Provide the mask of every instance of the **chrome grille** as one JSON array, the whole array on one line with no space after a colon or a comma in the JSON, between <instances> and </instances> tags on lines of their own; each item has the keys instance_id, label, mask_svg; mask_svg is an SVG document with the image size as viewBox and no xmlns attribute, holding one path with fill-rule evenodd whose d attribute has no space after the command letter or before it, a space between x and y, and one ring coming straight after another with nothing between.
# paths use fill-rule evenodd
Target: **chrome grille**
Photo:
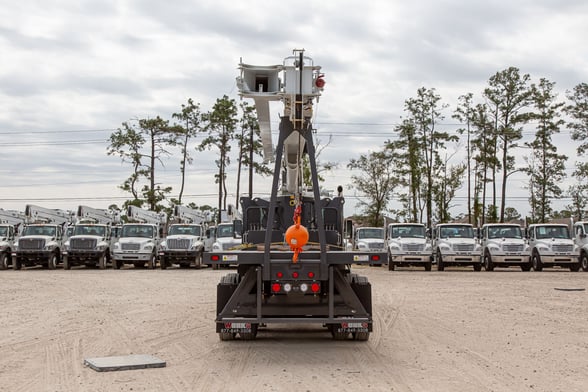
<instances>
[{"instance_id":1,"label":"chrome grille","mask_svg":"<svg viewBox=\"0 0 588 392\"><path fill-rule=\"evenodd\" d=\"M27 250L41 250L43 249L45 245L45 241L44 239L32 238L23 238L19 240L19 245L20 249Z\"/></svg>"},{"instance_id":2,"label":"chrome grille","mask_svg":"<svg viewBox=\"0 0 588 392\"><path fill-rule=\"evenodd\" d=\"M522 252L524 249L524 245L522 244L504 244L503 247L503 251L508 252Z\"/></svg>"},{"instance_id":3,"label":"chrome grille","mask_svg":"<svg viewBox=\"0 0 588 392\"><path fill-rule=\"evenodd\" d=\"M423 244L403 244L402 246L402 250L405 251L412 252L416 252L423 251L425 245Z\"/></svg>"},{"instance_id":4,"label":"chrome grille","mask_svg":"<svg viewBox=\"0 0 588 392\"><path fill-rule=\"evenodd\" d=\"M553 244L552 248L554 252L566 252L568 253L573 251L573 245L571 244Z\"/></svg>"},{"instance_id":5,"label":"chrome grille","mask_svg":"<svg viewBox=\"0 0 588 392\"><path fill-rule=\"evenodd\" d=\"M167 241L167 245L169 249L189 249L191 244L191 240L189 239L168 239Z\"/></svg>"},{"instance_id":6,"label":"chrome grille","mask_svg":"<svg viewBox=\"0 0 588 392\"><path fill-rule=\"evenodd\" d=\"M70 249L75 250L77 249L82 250L86 250L95 249L97 242L97 240L92 238L71 238L70 241Z\"/></svg>"},{"instance_id":7,"label":"chrome grille","mask_svg":"<svg viewBox=\"0 0 588 392\"><path fill-rule=\"evenodd\" d=\"M382 249L384 248L384 244L382 243L369 243L369 249Z\"/></svg>"},{"instance_id":8,"label":"chrome grille","mask_svg":"<svg viewBox=\"0 0 588 392\"><path fill-rule=\"evenodd\" d=\"M121 245L121 249L124 250L136 251L140 250L140 244L136 243L122 243Z\"/></svg>"},{"instance_id":9,"label":"chrome grille","mask_svg":"<svg viewBox=\"0 0 588 392\"><path fill-rule=\"evenodd\" d=\"M453 247L454 250L460 252L470 252L474 250L474 244L454 244Z\"/></svg>"}]
</instances>

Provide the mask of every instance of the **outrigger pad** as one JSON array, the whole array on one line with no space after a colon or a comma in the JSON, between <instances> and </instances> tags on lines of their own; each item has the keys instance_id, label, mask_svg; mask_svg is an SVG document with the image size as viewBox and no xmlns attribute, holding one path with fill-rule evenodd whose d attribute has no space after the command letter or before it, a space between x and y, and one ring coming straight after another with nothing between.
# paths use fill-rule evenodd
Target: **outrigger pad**
<instances>
[{"instance_id":1,"label":"outrigger pad","mask_svg":"<svg viewBox=\"0 0 588 392\"><path fill-rule=\"evenodd\" d=\"M151 368L160 368L166 366L166 362L150 355L126 355L128 356L123 356L101 357L84 359L84 365L88 366L96 371L101 372L112 371L129 370Z\"/></svg>"}]
</instances>

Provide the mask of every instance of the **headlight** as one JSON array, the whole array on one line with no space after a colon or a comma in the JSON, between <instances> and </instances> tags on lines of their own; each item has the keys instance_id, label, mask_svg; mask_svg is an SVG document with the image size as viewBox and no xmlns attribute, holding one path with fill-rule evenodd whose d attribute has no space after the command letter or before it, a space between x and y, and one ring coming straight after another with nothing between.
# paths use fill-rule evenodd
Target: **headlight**
<instances>
[{"instance_id":1,"label":"headlight","mask_svg":"<svg viewBox=\"0 0 588 392\"><path fill-rule=\"evenodd\" d=\"M538 250L543 251L548 251L551 249L547 246L542 244L538 246L537 245Z\"/></svg>"},{"instance_id":2,"label":"headlight","mask_svg":"<svg viewBox=\"0 0 588 392\"><path fill-rule=\"evenodd\" d=\"M145 245L143 249L146 251L150 251L153 250L153 244L151 243L149 243Z\"/></svg>"},{"instance_id":3,"label":"headlight","mask_svg":"<svg viewBox=\"0 0 588 392\"><path fill-rule=\"evenodd\" d=\"M215 242L212 247L213 251L218 251L222 250L222 248L219 243L217 243Z\"/></svg>"},{"instance_id":4,"label":"headlight","mask_svg":"<svg viewBox=\"0 0 588 392\"><path fill-rule=\"evenodd\" d=\"M100 244L97 246L97 250L99 251L103 251L107 249L108 245L106 244Z\"/></svg>"},{"instance_id":5,"label":"headlight","mask_svg":"<svg viewBox=\"0 0 588 392\"><path fill-rule=\"evenodd\" d=\"M438 247L442 250L445 251L450 251L451 249L451 247L447 244L442 244Z\"/></svg>"},{"instance_id":6,"label":"headlight","mask_svg":"<svg viewBox=\"0 0 588 392\"><path fill-rule=\"evenodd\" d=\"M120 243L118 242L117 241L114 245L114 250L120 250Z\"/></svg>"},{"instance_id":7,"label":"headlight","mask_svg":"<svg viewBox=\"0 0 588 392\"><path fill-rule=\"evenodd\" d=\"M164 242L161 242L160 246L160 250L165 250L167 249L167 245L166 241L162 241Z\"/></svg>"},{"instance_id":8,"label":"headlight","mask_svg":"<svg viewBox=\"0 0 588 392\"><path fill-rule=\"evenodd\" d=\"M488 249L492 252L498 251L501 248L495 244L489 244L488 247Z\"/></svg>"},{"instance_id":9,"label":"headlight","mask_svg":"<svg viewBox=\"0 0 588 392\"><path fill-rule=\"evenodd\" d=\"M357 244L358 249L362 250L363 249L367 249L368 247L366 243L361 242Z\"/></svg>"},{"instance_id":10,"label":"headlight","mask_svg":"<svg viewBox=\"0 0 588 392\"><path fill-rule=\"evenodd\" d=\"M474 249L476 252L481 251L481 246L480 244L476 244Z\"/></svg>"},{"instance_id":11,"label":"headlight","mask_svg":"<svg viewBox=\"0 0 588 392\"><path fill-rule=\"evenodd\" d=\"M431 251L432 247L431 248L431 244L427 243L425 246L424 251Z\"/></svg>"}]
</instances>

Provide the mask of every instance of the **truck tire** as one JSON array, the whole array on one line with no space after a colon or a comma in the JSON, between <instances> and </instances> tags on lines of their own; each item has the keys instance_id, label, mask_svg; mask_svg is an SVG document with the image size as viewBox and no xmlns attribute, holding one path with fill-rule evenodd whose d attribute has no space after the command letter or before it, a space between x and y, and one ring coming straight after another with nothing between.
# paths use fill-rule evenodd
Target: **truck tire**
<instances>
[{"instance_id":1,"label":"truck tire","mask_svg":"<svg viewBox=\"0 0 588 392\"><path fill-rule=\"evenodd\" d=\"M98 268L101 269L105 269L106 267L106 258L104 254L103 254L99 257L98 262Z\"/></svg>"},{"instance_id":2,"label":"truck tire","mask_svg":"<svg viewBox=\"0 0 588 392\"><path fill-rule=\"evenodd\" d=\"M20 270L22 268L22 264L19 258L17 257L15 257L12 263L13 270Z\"/></svg>"},{"instance_id":3,"label":"truck tire","mask_svg":"<svg viewBox=\"0 0 588 392\"><path fill-rule=\"evenodd\" d=\"M540 254L539 256L538 252L534 251L532 257L532 261L531 259L533 269L538 272L543 270L543 264L541 261Z\"/></svg>"},{"instance_id":4,"label":"truck tire","mask_svg":"<svg viewBox=\"0 0 588 392\"><path fill-rule=\"evenodd\" d=\"M369 339L370 333L368 332L354 332L352 335L354 340L359 341L366 341Z\"/></svg>"},{"instance_id":5,"label":"truck tire","mask_svg":"<svg viewBox=\"0 0 588 392\"><path fill-rule=\"evenodd\" d=\"M473 266L474 271L481 271L482 267L482 264L480 263L475 263Z\"/></svg>"},{"instance_id":6,"label":"truck tire","mask_svg":"<svg viewBox=\"0 0 588 392\"><path fill-rule=\"evenodd\" d=\"M167 267L167 263L165 259L166 258L162 258L160 261L160 269L165 270Z\"/></svg>"},{"instance_id":7,"label":"truck tire","mask_svg":"<svg viewBox=\"0 0 588 392\"><path fill-rule=\"evenodd\" d=\"M521 270L526 272L530 271L532 267L531 263L523 263L525 264L521 264Z\"/></svg>"},{"instance_id":8,"label":"truck tire","mask_svg":"<svg viewBox=\"0 0 588 392\"><path fill-rule=\"evenodd\" d=\"M58 261L58 258L56 254L51 254L48 261L47 265L48 269L54 270L55 269L56 269Z\"/></svg>"},{"instance_id":9,"label":"truck tire","mask_svg":"<svg viewBox=\"0 0 588 392\"><path fill-rule=\"evenodd\" d=\"M122 261L116 260L116 258L113 262L113 267L116 269L121 269L121 268L123 265Z\"/></svg>"},{"instance_id":10,"label":"truck tire","mask_svg":"<svg viewBox=\"0 0 588 392\"><path fill-rule=\"evenodd\" d=\"M580 261L581 267L583 271L588 272L588 254L586 253L582 253L580 257Z\"/></svg>"},{"instance_id":11,"label":"truck tire","mask_svg":"<svg viewBox=\"0 0 588 392\"><path fill-rule=\"evenodd\" d=\"M150 258L147 263L147 268L150 269L154 269L156 266L156 258L155 254L152 254Z\"/></svg>"},{"instance_id":12,"label":"truck tire","mask_svg":"<svg viewBox=\"0 0 588 392\"><path fill-rule=\"evenodd\" d=\"M197 269L201 269L202 267L203 259L203 255L200 251L196 257L195 264L195 268Z\"/></svg>"},{"instance_id":13,"label":"truck tire","mask_svg":"<svg viewBox=\"0 0 588 392\"><path fill-rule=\"evenodd\" d=\"M0 255L0 270L6 270L8 267L8 255L7 253L3 253L1 254Z\"/></svg>"},{"instance_id":14,"label":"truck tire","mask_svg":"<svg viewBox=\"0 0 588 392\"><path fill-rule=\"evenodd\" d=\"M431 271L432 267L432 263L433 262L429 261L425 263L424 267L425 271Z\"/></svg>"},{"instance_id":15,"label":"truck tire","mask_svg":"<svg viewBox=\"0 0 588 392\"><path fill-rule=\"evenodd\" d=\"M486 271L493 271L494 269L494 264L492 261L491 255L490 254L488 250L487 249L484 253L484 267Z\"/></svg>"},{"instance_id":16,"label":"truck tire","mask_svg":"<svg viewBox=\"0 0 588 392\"><path fill-rule=\"evenodd\" d=\"M68 256L65 256L63 259L63 266L64 270L70 270L71 268L71 264Z\"/></svg>"},{"instance_id":17,"label":"truck tire","mask_svg":"<svg viewBox=\"0 0 588 392\"><path fill-rule=\"evenodd\" d=\"M235 336L235 333L227 332L219 332L219 339L222 341L227 341L234 340Z\"/></svg>"},{"instance_id":18,"label":"truck tire","mask_svg":"<svg viewBox=\"0 0 588 392\"><path fill-rule=\"evenodd\" d=\"M578 263L573 263L575 264L571 264L570 267L569 266L571 272L578 272L580 269L580 264Z\"/></svg>"},{"instance_id":19,"label":"truck tire","mask_svg":"<svg viewBox=\"0 0 588 392\"><path fill-rule=\"evenodd\" d=\"M258 328L258 324L251 324L251 332L243 333L238 334L240 335L241 340L255 340L257 335Z\"/></svg>"},{"instance_id":20,"label":"truck tire","mask_svg":"<svg viewBox=\"0 0 588 392\"><path fill-rule=\"evenodd\" d=\"M444 271L444 264L440 250L437 250L437 257L436 255L437 263L437 267L438 271Z\"/></svg>"}]
</instances>

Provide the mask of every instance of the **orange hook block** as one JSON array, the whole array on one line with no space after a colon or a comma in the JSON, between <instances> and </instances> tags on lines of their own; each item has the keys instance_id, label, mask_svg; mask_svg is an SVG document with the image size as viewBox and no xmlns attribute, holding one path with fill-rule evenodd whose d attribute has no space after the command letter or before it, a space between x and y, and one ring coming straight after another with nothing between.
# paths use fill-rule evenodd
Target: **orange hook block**
<instances>
[{"instance_id":1,"label":"orange hook block","mask_svg":"<svg viewBox=\"0 0 588 392\"><path fill-rule=\"evenodd\" d=\"M309 234L307 229L303 226L298 223L291 226L286 230L285 237L286 242L290 245L291 250L295 252L292 260L295 264L298 260L298 256L301 251L303 246L306 245L309 239Z\"/></svg>"}]
</instances>

